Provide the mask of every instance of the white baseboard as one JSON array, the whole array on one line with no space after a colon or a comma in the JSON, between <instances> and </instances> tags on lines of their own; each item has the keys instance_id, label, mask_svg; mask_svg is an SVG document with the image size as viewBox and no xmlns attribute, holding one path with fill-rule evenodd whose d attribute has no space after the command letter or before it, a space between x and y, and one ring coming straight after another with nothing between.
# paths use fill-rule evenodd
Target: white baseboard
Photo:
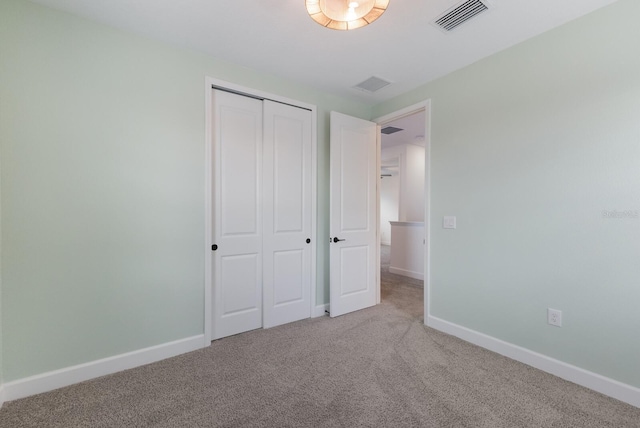
<instances>
[{"instance_id":1,"label":"white baseboard","mask_svg":"<svg viewBox=\"0 0 640 428\"><path fill-rule=\"evenodd\" d=\"M435 329L455 336L461 339L492 351L569 381L596 391L634 406L640 408L640 389L555 359L467 328L432 316L428 316L426 325Z\"/></svg>"},{"instance_id":2,"label":"white baseboard","mask_svg":"<svg viewBox=\"0 0 640 428\"><path fill-rule=\"evenodd\" d=\"M49 391L66 386L128 369L144 365L203 348L204 339L203 334L118 355L78 365L4 383L4 400L9 401Z\"/></svg>"},{"instance_id":3,"label":"white baseboard","mask_svg":"<svg viewBox=\"0 0 640 428\"><path fill-rule=\"evenodd\" d=\"M390 266L389 268L389 272L395 274L421 280L424 280L424 273L422 272L416 272Z\"/></svg>"},{"instance_id":4,"label":"white baseboard","mask_svg":"<svg viewBox=\"0 0 640 428\"><path fill-rule=\"evenodd\" d=\"M5 396L4 385L0 383L0 409L1 409L5 401Z\"/></svg>"},{"instance_id":5,"label":"white baseboard","mask_svg":"<svg viewBox=\"0 0 640 428\"><path fill-rule=\"evenodd\" d=\"M329 310L329 304L322 304L321 305L317 305L314 309L311 317L314 318L324 316L328 314L325 312Z\"/></svg>"}]
</instances>

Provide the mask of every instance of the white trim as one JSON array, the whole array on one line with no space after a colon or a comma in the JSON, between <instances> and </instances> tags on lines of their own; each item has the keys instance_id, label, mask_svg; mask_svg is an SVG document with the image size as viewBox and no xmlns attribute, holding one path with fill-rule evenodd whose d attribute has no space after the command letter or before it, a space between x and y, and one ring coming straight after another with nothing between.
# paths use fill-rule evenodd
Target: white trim
<instances>
[{"instance_id":1,"label":"white trim","mask_svg":"<svg viewBox=\"0 0 640 428\"><path fill-rule=\"evenodd\" d=\"M425 216L424 220L425 226L424 231L425 235L424 272L424 309L425 319L430 316L431 300L431 246L431 193L431 136L431 99L424 101L425 115L425 191Z\"/></svg>"},{"instance_id":2,"label":"white trim","mask_svg":"<svg viewBox=\"0 0 640 428\"><path fill-rule=\"evenodd\" d=\"M311 313L313 318L316 309L317 289L317 247L319 243L317 239L317 174L318 153L317 134L317 106L233 83L207 76L205 80L205 193L205 243L204 247L205 261L204 302L204 333L203 338L204 346L210 346L213 336L212 322L213 306L213 276L211 246L214 242L213 229L213 210L212 197L213 193L212 182L213 174L212 151L212 93L213 87L225 89L244 94L287 104L309 110L312 117L311 129L312 135L312 178L311 237L312 241L311 256L311 282L310 299Z\"/></svg>"},{"instance_id":3,"label":"white trim","mask_svg":"<svg viewBox=\"0 0 640 428\"><path fill-rule=\"evenodd\" d=\"M77 383L114 373L155 362L199 349L203 348L203 334L126 353L41 374L13 381L4 384L4 399L9 401L49 391Z\"/></svg>"},{"instance_id":4,"label":"white trim","mask_svg":"<svg viewBox=\"0 0 640 428\"><path fill-rule=\"evenodd\" d=\"M204 188L205 206L205 240L204 244L205 264L204 289L204 346L210 346L213 337L212 324L212 279L213 271L212 267L213 261L211 246L213 243L213 223L212 186L213 181L212 142L212 116L213 112L212 99L212 87L215 81L209 77L205 77L205 170L205 184Z\"/></svg>"},{"instance_id":5,"label":"white trim","mask_svg":"<svg viewBox=\"0 0 640 428\"><path fill-rule=\"evenodd\" d=\"M381 128L380 124L377 124L376 129L376 210L375 214L376 234L376 247L375 249L376 255L375 259L376 263L376 304L381 304L381 253L380 249L381 243L381 202L380 198L381 192L381 184L382 178L380 174L382 161L381 157Z\"/></svg>"},{"instance_id":6,"label":"white trim","mask_svg":"<svg viewBox=\"0 0 640 428\"><path fill-rule=\"evenodd\" d=\"M327 315L327 313L329 310L329 304L327 303L328 304L323 304L315 306L312 311L312 318L315 318Z\"/></svg>"},{"instance_id":7,"label":"white trim","mask_svg":"<svg viewBox=\"0 0 640 428\"><path fill-rule=\"evenodd\" d=\"M422 227L424 226L424 222L418 222L398 221L389 221L389 222L392 226L411 227Z\"/></svg>"},{"instance_id":8,"label":"white trim","mask_svg":"<svg viewBox=\"0 0 640 428\"><path fill-rule=\"evenodd\" d=\"M450 322L428 315L427 325L435 329L455 336L466 341L546 372L637 407L640 407L640 389L555 359L547 356Z\"/></svg>"},{"instance_id":9,"label":"white trim","mask_svg":"<svg viewBox=\"0 0 640 428\"><path fill-rule=\"evenodd\" d=\"M389 266L389 272L395 274L404 276L416 279L423 280L425 275L421 272L417 272L399 268Z\"/></svg>"},{"instance_id":10,"label":"white trim","mask_svg":"<svg viewBox=\"0 0 640 428\"><path fill-rule=\"evenodd\" d=\"M1 409L5 401L5 394L4 385L2 384L0 384L0 409Z\"/></svg>"},{"instance_id":11,"label":"white trim","mask_svg":"<svg viewBox=\"0 0 640 428\"><path fill-rule=\"evenodd\" d=\"M311 285L310 296L311 316L314 317L314 311L316 307L317 293L317 259L318 235L317 230L318 224L317 219L318 171L318 155L317 132L317 109L313 105L312 112L312 122L311 126L312 138L312 178L311 176L312 184L312 203L311 211L312 215L311 224Z\"/></svg>"},{"instance_id":12,"label":"white trim","mask_svg":"<svg viewBox=\"0 0 640 428\"><path fill-rule=\"evenodd\" d=\"M430 216L431 200L431 100L429 99L423 101L377 118L373 121L380 125L424 110L425 120L425 184L424 188L425 196L425 213L424 218L425 232L424 271L423 275L424 285L424 305L425 323L430 315L431 289L430 285L431 273L431 248L430 244L431 240ZM380 150L378 156L381 156Z\"/></svg>"},{"instance_id":13,"label":"white trim","mask_svg":"<svg viewBox=\"0 0 640 428\"><path fill-rule=\"evenodd\" d=\"M211 77L206 77L206 81L211 83L211 85L224 90L228 90L258 98L267 99L278 102L309 110L309 111L316 112L317 106L313 104L310 104L275 94L240 85L230 82ZM209 87L210 91L213 88Z\"/></svg>"}]
</instances>

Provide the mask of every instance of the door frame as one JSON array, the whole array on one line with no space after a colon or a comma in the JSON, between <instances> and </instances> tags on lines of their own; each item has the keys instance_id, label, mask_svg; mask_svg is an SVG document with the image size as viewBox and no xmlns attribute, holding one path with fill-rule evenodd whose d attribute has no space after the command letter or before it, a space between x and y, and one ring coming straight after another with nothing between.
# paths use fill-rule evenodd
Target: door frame
<instances>
[{"instance_id":1,"label":"door frame","mask_svg":"<svg viewBox=\"0 0 640 428\"><path fill-rule=\"evenodd\" d=\"M207 76L205 80L205 169L204 198L205 202L204 267L204 347L211 346L212 337L213 285L213 260L211 247L213 243L213 131L213 115L212 95L215 88L263 100L267 99L311 111L312 120L311 127L311 189L311 240L316 244L311 246L311 288L310 293L311 316L313 316L316 305L317 271L317 248L319 243L317 237L317 106L277 95Z\"/></svg>"},{"instance_id":2,"label":"door frame","mask_svg":"<svg viewBox=\"0 0 640 428\"><path fill-rule=\"evenodd\" d=\"M430 198L431 194L431 98L401 109L377 118L373 120L381 127L386 123L413 114L423 111L425 116L424 118L425 130L424 134L425 142L425 154L424 209L424 230L425 234L424 273L424 324L427 325L427 321L430 316L430 279L431 265L430 267L431 253L430 249L431 227L431 202ZM378 174L378 211L377 215L379 224L380 208L380 174ZM380 144L378 142L378 170L380 167L381 159ZM378 255L378 273L380 269L380 257ZM380 281L378 281L378 296L380 295ZM381 299L378 297L378 304ZM378 241L378 248L380 244Z\"/></svg>"}]
</instances>

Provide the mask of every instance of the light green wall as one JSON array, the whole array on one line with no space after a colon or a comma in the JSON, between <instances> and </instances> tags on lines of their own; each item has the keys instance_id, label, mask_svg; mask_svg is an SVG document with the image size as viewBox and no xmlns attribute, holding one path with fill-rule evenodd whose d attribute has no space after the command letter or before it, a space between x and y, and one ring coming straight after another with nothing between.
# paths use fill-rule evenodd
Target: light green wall
<instances>
[{"instance_id":1,"label":"light green wall","mask_svg":"<svg viewBox=\"0 0 640 428\"><path fill-rule=\"evenodd\" d=\"M318 105L319 185L319 236L328 236L328 114L331 109L361 117L370 117L371 108L279 79L215 60L201 54L179 49L20 0L0 0L0 129L2 213L2 327L4 381L13 380L203 333L204 255L204 154L205 150L204 79L209 76ZM328 244L319 240L318 292L320 303L327 301Z\"/></svg>"},{"instance_id":2,"label":"light green wall","mask_svg":"<svg viewBox=\"0 0 640 428\"><path fill-rule=\"evenodd\" d=\"M431 311L432 315L640 388L640 309L640 218L603 218L603 211L640 210L640 25L640 1L622 0L610 6L449 75L374 108L374 118L428 98L432 99L431 200ZM546 307L563 310L564 325L561 329L546 325ZM442 216L457 215L457 230L442 230Z\"/></svg>"}]
</instances>

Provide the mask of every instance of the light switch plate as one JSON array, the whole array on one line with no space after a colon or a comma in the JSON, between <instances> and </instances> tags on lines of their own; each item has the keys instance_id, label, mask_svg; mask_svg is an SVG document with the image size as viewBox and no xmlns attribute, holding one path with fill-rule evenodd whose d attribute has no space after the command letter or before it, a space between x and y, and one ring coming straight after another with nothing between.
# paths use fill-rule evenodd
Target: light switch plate
<instances>
[{"instance_id":1,"label":"light switch plate","mask_svg":"<svg viewBox=\"0 0 640 428\"><path fill-rule=\"evenodd\" d=\"M456 217L454 216L444 216L443 219L443 228L448 229L456 229Z\"/></svg>"}]
</instances>

